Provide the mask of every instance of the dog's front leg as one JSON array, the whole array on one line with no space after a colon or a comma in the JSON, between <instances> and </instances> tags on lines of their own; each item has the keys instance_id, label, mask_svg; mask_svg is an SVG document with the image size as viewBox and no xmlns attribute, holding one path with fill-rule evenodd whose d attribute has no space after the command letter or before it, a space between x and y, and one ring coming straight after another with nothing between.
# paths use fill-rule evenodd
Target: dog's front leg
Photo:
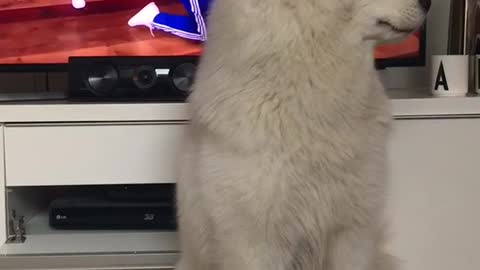
<instances>
[{"instance_id":1,"label":"dog's front leg","mask_svg":"<svg viewBox=\"0 0 480 270\"><path fill-rule=\"evenodd\" d=\"M202 212L198 210L198 215L190 214L192 215L182 215L179 219L180 222L178 227L179 237L179 242L181 249L180 257L175 267L176 270L213 270L213 258L212 251L210 247L213 241L212 228Z\"/></svg>"},{"instance_id":2,"label":"dog's front leg","mask_svg":"<svg viewBox=\"0 0 480 270\"><path fill-rule=\"evenodd\" d=\"M279 249L266 242L264 236L250 232L248 233L240 233L236 232L230 233L228 237L221 236L219 240L215 256L216 266L218 266L218 270L287 270L284 258L278 256L279 252Z\"/></svg>"},{"instance_id":3,"label":"dog's front leg","mask_svg":"<svg viewBox=\"0 0 480 270\"><path fill-rule=\"evenodd\" d=\"M361 229L354 229L343 231L337 234L332 243L332 251L329 256L328 260L331 262L329 270L394 270L392 258L382 252L381 247L379 247L381 236L377 234L381 232L370 228L363 228Z\"/></svg>"}]
</instances>

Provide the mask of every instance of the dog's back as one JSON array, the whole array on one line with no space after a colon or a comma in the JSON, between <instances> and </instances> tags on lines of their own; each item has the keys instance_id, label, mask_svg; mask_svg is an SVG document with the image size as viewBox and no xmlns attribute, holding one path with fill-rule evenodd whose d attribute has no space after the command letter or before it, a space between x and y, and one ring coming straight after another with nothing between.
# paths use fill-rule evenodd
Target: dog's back
<instances>
[{"instance_id":1,"label":"dog's back","mask_svg":"<svg viewBox=\"0 0 480 270\"><path fill-rule=\"evenodd\" d=\"M385 186L385 147L390 119L387 100L373 68L372 43L362 39L361 25L354 20L357 2L349 0L306 1L245 1L224 0L216 3L209 20L209 38L196 80L195 90L190 99L192 119L187 138L178 185L179 231L182 253L178 266L179 270L208 269L237 269L280 270L295 269L390 270L391 260L378 249L383 233L381 216Z\"/></svg>"}]
</instances>

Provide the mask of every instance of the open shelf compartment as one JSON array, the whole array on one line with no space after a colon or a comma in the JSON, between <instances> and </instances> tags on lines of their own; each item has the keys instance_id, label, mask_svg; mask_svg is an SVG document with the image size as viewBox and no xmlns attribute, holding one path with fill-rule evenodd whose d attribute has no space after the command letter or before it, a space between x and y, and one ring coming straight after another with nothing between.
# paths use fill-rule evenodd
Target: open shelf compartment
<instances>
[{"instance_id":1,"label":"open shelf compartment","mask_svg":"<svg viewBox=\"0 0 480 270\"><path fill-rule=\"evenodd\" d=\"M76 186L62 187L58 186L42 187L10 187L7 191L7 209L11 214L14 209L17 216L23 216L23 241L15 242L15 225L10 217L7 225L10 236L10 241L0 247L0 255L71 255L94 254L114 254L169 253L174 254L178 252L176 230L110 229L54 229L49 222L49 206L52 201L59 198L81 194L102 193L109 189L118 190L121 186ZM149 188L164 189L166 193L173 193L174 186L167 184L148 185Z\"/></svg>"}]
</instances>

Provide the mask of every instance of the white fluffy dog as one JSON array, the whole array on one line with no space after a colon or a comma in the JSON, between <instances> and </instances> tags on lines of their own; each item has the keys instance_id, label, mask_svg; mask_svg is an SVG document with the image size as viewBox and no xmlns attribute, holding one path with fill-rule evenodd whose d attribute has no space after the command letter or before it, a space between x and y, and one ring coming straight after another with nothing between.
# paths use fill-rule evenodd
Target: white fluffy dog
<instances>
[{"instance_id":1,"label":"white fluffy dog","mask_svg":"<svg viewBox=\"0 0 480 270\"><path fill-rule=\"evenodd\" d=\"M393 270L392 259L380 250L383 233L382 218L386 185L386 145L390 124L389 104L374 68L372 47L379 41L402 38L417 28L423 21L431 2L427 0L217 0L208 19L209 37L196 78L195 90L190 98L192 120L189 126L177 188L181 254L177 270Z\"/></svg>"}]
</instances>

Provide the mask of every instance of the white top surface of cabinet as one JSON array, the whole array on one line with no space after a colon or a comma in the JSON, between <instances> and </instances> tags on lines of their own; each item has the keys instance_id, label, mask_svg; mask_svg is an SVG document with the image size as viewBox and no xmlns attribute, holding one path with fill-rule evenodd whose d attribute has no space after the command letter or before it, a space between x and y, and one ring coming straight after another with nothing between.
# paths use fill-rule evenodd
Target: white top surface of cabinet
<instances>
[{"instance_id":1,"label":"white top surface of cabinet","mask_svg":"<svg viewBox=\"0 0 480 270\"><path fill-rule=\"evenodd\" d=\"M58 102L54 103L50 102L30 102L32 103L9 104L0 104L0 123L39 122L90 122L143 121L180 121L190 119L189 115L188 104L184 103L78 103ZM391 99L392 105L392 114L397 117L426 116L453 115L463 115L480 114L480 97L455 97L453 98L417 98Z\"/></svg>"}]
</instances>

